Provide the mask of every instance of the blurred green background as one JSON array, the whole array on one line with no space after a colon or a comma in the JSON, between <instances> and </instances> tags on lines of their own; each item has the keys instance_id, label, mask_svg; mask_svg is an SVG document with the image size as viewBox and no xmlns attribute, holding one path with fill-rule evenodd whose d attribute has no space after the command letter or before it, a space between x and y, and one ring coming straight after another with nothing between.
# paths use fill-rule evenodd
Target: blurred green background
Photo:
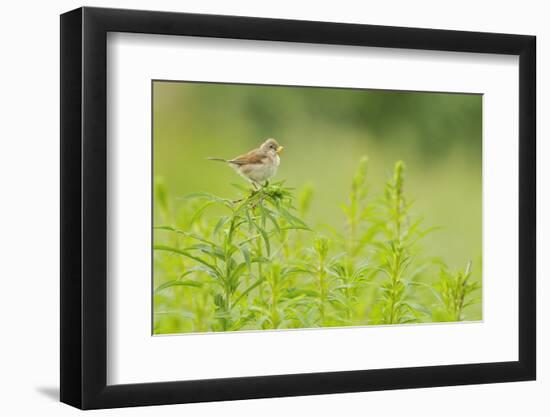
<instances>
[{"instance_id":1,"label":"blurred green background","mask_svg":"<svg viewBox=\"0 0 550 417\"><path fill-rule=\"evenodd\" d=\"M428 255L440 257L452 268L464 267L468 260L473 260L474 275L481 276L482 224L482 95L324 88L267 86L154 81L153 92L154 176L163 179L172 196L182 196L191 192L203 191L230 198L237 195L237 190L230 183L245 183L232 169L219 162L206 161L206 157L231 158L257 147L268 137L276 138L285 148L276 180L286 179L286 185L298 188L308 184L314 187L315 192L308 221L313 226L327 225L341 229L344 223L340 205L349 193L350 182L361 156L369 155L369 182L373 195L380 195L396 160L403 160L407 165L405 194L415 201L412 211L425 219L424 226L441 226L440 230L427 236L421 243Z\"/></svg>"}]
</instances>

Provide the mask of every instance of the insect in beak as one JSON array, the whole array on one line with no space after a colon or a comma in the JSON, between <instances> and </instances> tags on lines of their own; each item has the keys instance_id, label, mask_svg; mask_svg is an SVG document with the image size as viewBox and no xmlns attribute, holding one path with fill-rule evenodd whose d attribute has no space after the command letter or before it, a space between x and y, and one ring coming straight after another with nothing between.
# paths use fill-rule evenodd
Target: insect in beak
<instances>
[{"instance_id":1,"label":"insect in beak","mask_svg":"<svg viewBox=\"0 0 550 417\"><path fill-rule=\"evenodd\" d=\"M283 146L279 146L276 151L277 154L281 154L283 152L284 148Z\"/></svg>"}]
</instances>

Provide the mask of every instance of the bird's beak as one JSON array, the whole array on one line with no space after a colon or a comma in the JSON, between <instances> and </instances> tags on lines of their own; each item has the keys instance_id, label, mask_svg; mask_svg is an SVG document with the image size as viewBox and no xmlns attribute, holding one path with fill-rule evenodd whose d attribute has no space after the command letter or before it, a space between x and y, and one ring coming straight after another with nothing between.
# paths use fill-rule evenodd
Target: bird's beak
<instances>
[{"instance_id":1,"label":"bird's beak","mask_svg":"<svg viewBox=\"0 0 550 417\"><path fill-rule=\"evenodd\" d=\"M284 147L283 146L279 146L276 151L276 152L278 155L282 153L284 149Z\"/></svg>"}]
</instances>

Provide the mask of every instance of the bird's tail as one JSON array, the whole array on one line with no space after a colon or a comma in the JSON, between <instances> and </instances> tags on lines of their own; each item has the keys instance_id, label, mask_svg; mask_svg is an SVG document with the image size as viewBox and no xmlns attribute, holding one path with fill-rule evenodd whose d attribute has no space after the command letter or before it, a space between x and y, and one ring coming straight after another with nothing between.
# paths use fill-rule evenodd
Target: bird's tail
<instances>
[{"instance_id":1,"label":"bird's tail","mask_svg":"<svg viewBox=\"0 0 550 417\"><path fill-rule=\"evenodd\" d=\"M225 159L221 158L210 157L205 158L208 160L214 161L225 162L229 162Z\"/></svg>"}]
</instances>

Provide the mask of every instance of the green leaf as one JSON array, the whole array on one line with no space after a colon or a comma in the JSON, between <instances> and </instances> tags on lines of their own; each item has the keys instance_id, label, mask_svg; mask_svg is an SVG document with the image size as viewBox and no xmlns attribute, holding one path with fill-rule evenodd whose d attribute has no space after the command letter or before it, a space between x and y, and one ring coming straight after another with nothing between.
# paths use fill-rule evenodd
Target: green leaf
<instances>
[{"instance_id":1,"label":"green leaf","mask_svg":"<svg viewBox=\"0 0 550 417\"><path fill-rule=\"evenodd\" d=\"M265 278L261 277L263 278L260 278L256 281L242 293L241 294L235 301L234 304L236 304L241 300L249 293L255 288L259 286L264 280L265 282Z\"/></svg>"},{"instance_id":2,"label":"green leaf","mask_svg":"<svg viewBox=\"0 0 550 417\"><path fill-rule=\"evenodd\" d=\"M302 274L313 275L315 274L315 270L308 266L306 267L294 267L284 268L282 272L281 273L286 276L288 275L295 274Z\"/></svg>"},{"instance_id":3,"label":"green leaf","mask_svg":"<svg viewBox=\"0 0 550 417\"><path fill-rule=\"evenodd\" d=\"M225 199L222 198L209 193L203 192L196 192L194 193L190 193L180 198L181 199L187 200L196 199L201 199L213 202L225 204L229 202L229 200Z\"/></svg>"},{"instance_id":4,"label":"green leaf","mask_svg":"<svg viewBox=\"0 0 550 417\"><path fill-rule=\"evenodd\" d=\"M232 272L230 276L230 281L233 283L238 282L238 278L240 274L242 274L247 266L247 264L245 263L240 263L242 264L238 264L237 266Z\"/></svg>"},{"instance_id":5,"label":"green leaf","mask_svg":"<svg viewBox=\"0 0 550 417\"><path fill-rule=\"evenodd\" d=\"M188 251L193 250L197 250L214 258L217 258L223 261L225 260L225 255L223 251L219 248L216 246L213 247L209 245L205 244L197 244L195 245L191 245L186 247L187 252Z\"/></svg>"},{"instance_id":6,"label":"green leaf","mask_svg":"<svg viewBox=\"0 0 550 417\"><path fill-rule=\"evenodd\" d=\"M153 229L171 231L184 236L187 237L200 241L209 245L213 247L217 247L221 250L215 243L203 237L191 232L187 232L172 226L157 226Z\"/></svg>"},{"instance_id":7,"label":"green leaf","mask_svg":"<svg viewBox=\"0 0 550 417\"><path fill-rule=\"evenodd\" d=\"M184 256L197 262L205 266L218 278L222 278L223 276L219 270L213 265L209 263L203 259L189 253L189 252L176 248L165 245L154 245L152 249L159 251L165 251L176 254Z\"/></svg>"},{"instance_id":8,"label":"green leaf","mask_svg":"<svg viewBox=\"0 0 550 417\"><path fill-rule=\"evenodd\" d=\"M189 220L188 222L189 226L191 226L197 222L200 218L206 209L214 204L216 202L210 201L209 201L197 209Z\"/></svg>"},{"instance_id":9,"label":"green leaf","mask_svg":"<svg viewBox=\"0 0 550 417\"><path fill-rule=\"evenodd\" d=\"M254 257L252 258L251 259L251 263L268 263L271 261L268 258L264 257Z\"/></svg>"},{"instance_id":10,"label":"green leaf","mask_svg":"<svg viewBox=\"0 0 550 417\"><path fill-rule=\"evenodd\" d=\"M318 298L320 297L320 293L314 290L300 289L292 288L294 289L288 289L286 293L286 297L291 298L295 298L299 296L306 296L314 298Z\"/></svg>"},{"instance_id":11,"label":"green leaf","mask_svg":"<svg viewBox=\"0 0 550 417\"><path fill-rule=\"evenodd\" d=\"M250 271L251 269L251 260L250 253L246 247L244 245L243 247L239 247L244 259L247 266Z\"/></svg>"},{"instance_id":12,"label":"green leaf","mask_svg":"<svg viewBox=\"0 0 550 417\"><path fill-rule=\"evenodd\" d=\"M216 236L220 231L221 229L226 223L229 219L229 216L223 216L221 217L220 217L214 228L212 232L212 236Z\"/></svg>"},{"instance_id":13,"label":"green leaf","mask_svg":"<svg viewBox=\"0 0 550 417\"><path fill-rule=\"evenodd\" d=\"M256 223L254 223L254 225L262 237L267 253L268 256L270 256L270 244L269 237L266 231Z\"/></svg>"},{"instance_id":14,"label":"green leaf","mask_svg":"<svg viewBox=\"0 0 550 417\"><path fill-rule=\"evenodd\" d=\"M281 207L280 206L279 211L283 217L292 224L297 225L305 229L311 230L307 224L305 222L293 215L287 210Z\"/></svg>"},{"instance_id":15,"label":"green leaf","mask_svg":"<svg viewBox=\"0 0 550 417\"><path fill-rule=\"evenodd\" d=\"M273 225L276 230L280 233L281 231L281 229L277 221L273 215L273 214L270 209L264 208L262 205L262 213L266 214L265 215L270 221Z\"/></svg>"},{"instance_id":16,"label":"green leaf","mask_svg":"<svg viewBox=\"0 0 550 417\"><path fill-rule=\"evenodd\" d=\"M158 293L158 292L170 287L179 286L193 287L198 288L202 286L202 283L198 282L199 281L187 280L174 280L166 282L158 287L154 290L154 293Z\"/></svg>"}]
</instances>

